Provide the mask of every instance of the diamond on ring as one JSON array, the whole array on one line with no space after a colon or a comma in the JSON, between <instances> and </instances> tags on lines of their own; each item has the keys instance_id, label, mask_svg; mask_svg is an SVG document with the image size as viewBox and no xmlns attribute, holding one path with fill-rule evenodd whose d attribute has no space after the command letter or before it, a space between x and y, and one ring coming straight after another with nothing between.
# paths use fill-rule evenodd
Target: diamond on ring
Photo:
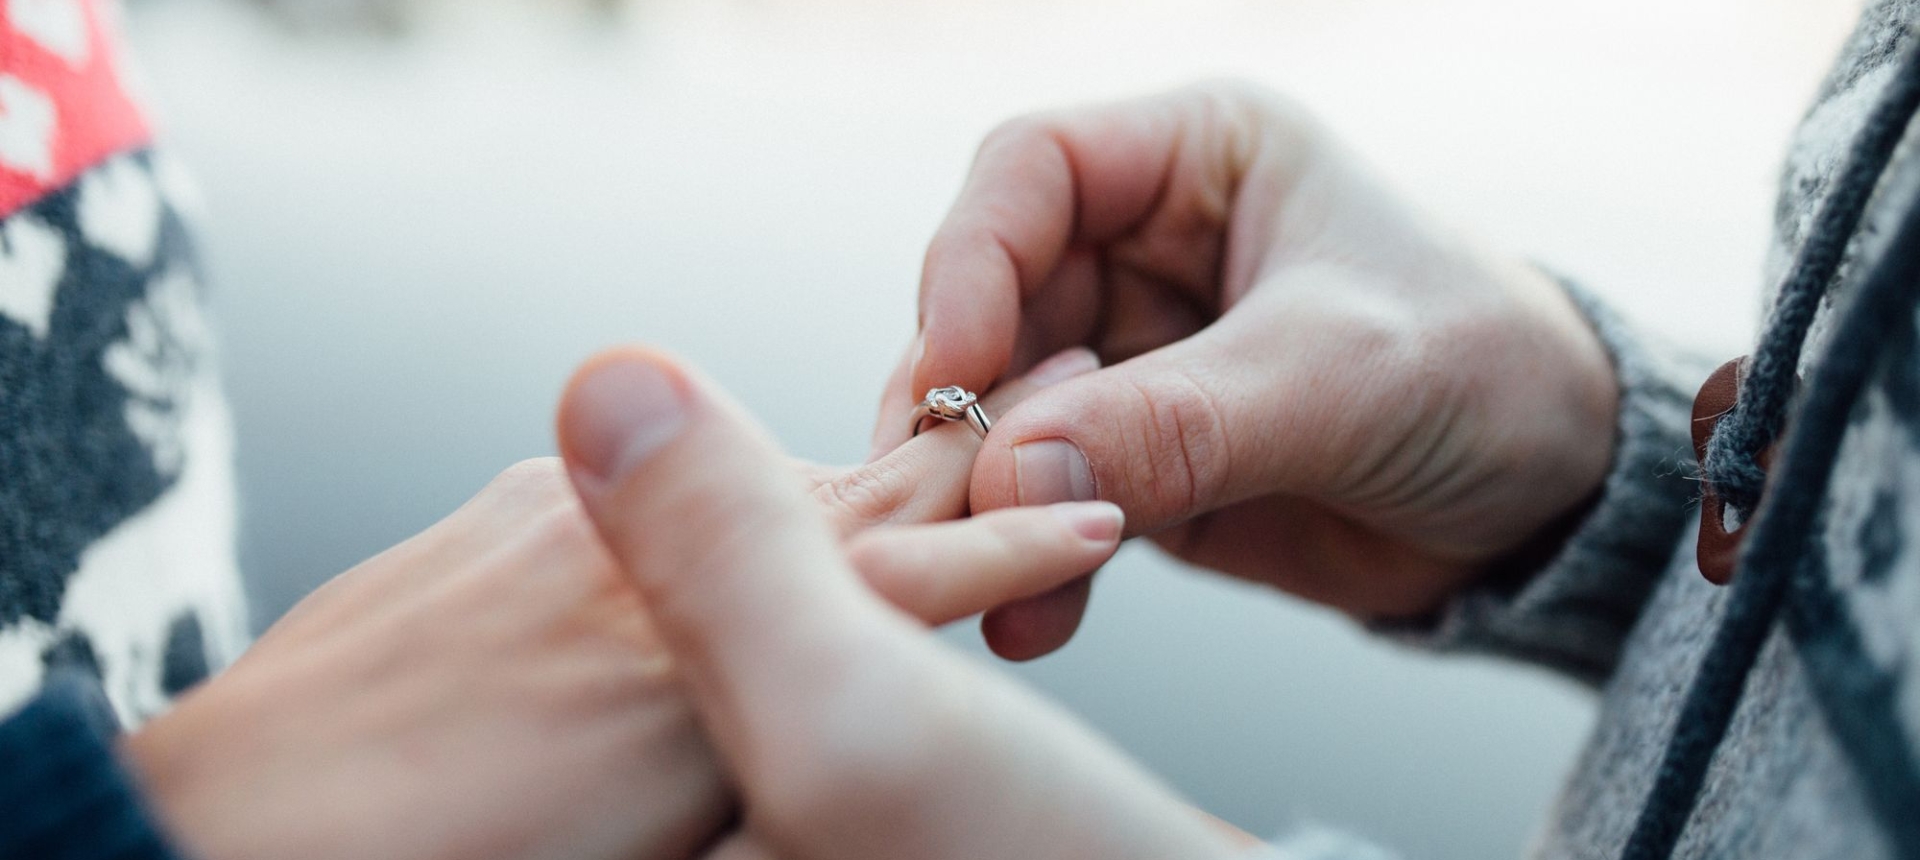
<instances>
[{"instance_id":1,"label":"diamond on ring","mask_svg":"<svg viewBox=\"0 0 1920 860\"><path fill-rule=\"evenodd\" d=\"M931 414L947 420L957 420L963 417L966 409L976 403L977 399L976 395L958 386L947 386L928 390L924 402Z\"/></svg>"},{"instance_id":2,"label":"diamond on ring","mask_svg":"<svg viewBox=\"0 0 1920 860\"><path fill-rule=\"evenodd\" d=\"M945 421L965 421L983 439L990 430L992 423L978 403L977 395L959 386L945 386L929 390L921 403L916 405L913 412L913 434L917 436L925 419L933 418Z\"/></svg>"}]
</instances>

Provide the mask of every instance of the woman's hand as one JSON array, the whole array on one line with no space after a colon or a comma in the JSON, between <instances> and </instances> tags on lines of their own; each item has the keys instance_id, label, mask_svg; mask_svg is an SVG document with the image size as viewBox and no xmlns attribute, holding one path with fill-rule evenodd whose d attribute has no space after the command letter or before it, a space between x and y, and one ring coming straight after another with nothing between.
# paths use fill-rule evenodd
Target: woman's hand
<instances>
[{"instance_id":1,"label":"woman's hand","mask_svg":"<svg viewBox=\"0 0 1920 860\"><path fill-rule=\"evenodd\" d=\"M1618 393L1606 352L1564 291L1531 267L1485 254L1396 201L1296 106L1252 89L1211 85L1117 105L1018 119L988 137L962 194L928 249L921 290L921 333L884 396L875 446L888 451L903 435L890 421L917 392L934 385L987 386L1044 354L1073 345L1091 346L1112 365L1040 393L1001 417L974 468L970 500L975 510L1099 497L1124 507L1131 528L1184 559L1370 617L1420 615L1563 519L1596 491L1609 460ZM989 615L985 632L1002 655L1028 658L1055 648L1071 636L1085 603L1085 581Z\"/></svg>"},{"instance_id":2,"label":"woman's hand","mask_svg":"<svg viewBox=\"0 0 1920 860\"><path fill-rule=\"evenodd\" d=\"M1224 832L1194 813L1078 724L1015 685L944 648L914 620L894 609L854 574L821 507L778 474L784 461L766 437L707 383L651 353L621 350L596 359L578 374L560 408L559 433L570 476L602 537L647 604L696 709L744 803L743 829L719 856L776 856L788 860L989 860L994 859L1228 857L1236 850Z\"/></svg>"},{"instance_id":3,"label":"woman's hand","mask_svg":"<svg viewBox=\"0 0 1920 860\"><path fill-rule=\"evenodd\" d=\"M164 825L189 855L207 860L382 858L397 860L683 857L698 849L727 820L731 798L636 592L626 583L586 521L555 460L511 468L463 507L430 529L328 582L290 611L235 663L126 741L126 754Z\"/></svg>"},{"instance_id":4,"label":"woman's hand","mask_svg":"<svg viewBox=\"0 0 1920 860\"><path fill-rule=\"evenodd\" d=\"M277 622L241 660L127 741L127 755L165 824L194 856L210 860L254 858L670 858L687 856L712 838L735 804L647 619L648 608L607 554L554 459L511 468L462 508L423 533L327 583ZM804 482L839 535L842 549L873 587L923 623L938 624L1056 586L1104 563L1118 545L1122 524L1119 509L1104 503L1007 510L971 519L920 525L965 514L967 471L977 440L941 429L864 468L842 472L806 466ZM1091 369L1091 354L1071 353L995 397L998 408L1054 379ZM686 539L724 541L724 535L694 530ZM778 483L777 470L754 479Z\"/></svg>"}]
</instances>

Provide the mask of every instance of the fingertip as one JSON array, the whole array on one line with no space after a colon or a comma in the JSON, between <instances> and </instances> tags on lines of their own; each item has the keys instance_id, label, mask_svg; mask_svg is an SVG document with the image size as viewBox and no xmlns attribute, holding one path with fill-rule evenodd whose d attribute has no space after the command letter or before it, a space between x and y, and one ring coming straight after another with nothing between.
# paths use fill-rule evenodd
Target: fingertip
<instances>
[{"instance_id":1,"label":"fingertip","mask_svg":"<svg viewBox=\"0 0 1920 860\"><path fill-rule=\"evenodd\" d=\"M1123 535L1125 518L1122 509L1112 503L1100 501L1085 502L1068 502L1051 505L1049 509L1070 530L1087 543L1105 547L1116 547Z\"/></svg>"},{"instance_id":2,"label":"fingertip","mask_svg":"<svg viewBox=\"0 0 1920 860\"><path fill-rule=\"evenodd\" d=\"M1079 578L1044 594L1005 605L988 613L982 618L981 629L988 647L998 656L1009 661L1022 662L1040 658L1057 651L1071 640L1082 621L1090 596L1091 576Z\"/></svg>"},{"instance_id":3,"label":"fingertip","mask_svg":"<svg viewBox=\"0 0 1920 860\"><path fill-rule=\"evenodd\" d=\"M595 485L610 482L674 438L687 422L695 394L687 375L676 360L664 352L644 347L619 347L596 354L575 371L564 390L556 417L556 430L559 446L570 473Z\"/></svg>"}]
</instances>

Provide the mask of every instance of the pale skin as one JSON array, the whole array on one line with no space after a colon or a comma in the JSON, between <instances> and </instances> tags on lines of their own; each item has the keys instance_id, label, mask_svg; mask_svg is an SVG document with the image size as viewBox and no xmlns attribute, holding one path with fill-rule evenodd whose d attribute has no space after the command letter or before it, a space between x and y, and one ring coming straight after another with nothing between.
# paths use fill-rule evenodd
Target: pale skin
<instances>
[{"instance_id":1,"label":"pale skin","mask_svg":"<svg viewBox=\"0 0 1920 860\"><path fill-rule=\"evenodd\" d=\"M787 482L758 480L783 460L764 432L707 381L659 354L627 349L602 355L579 372L560 406L559 435L570 475L590 518L649 609L698 717L743 805L741 828L707 855L712 860L833 860L1029 858L1227 858L1242 850L1238 841L1190 808L1069 716L1005 678L951 651L866 585L849 563L819 505Z\"/></svg>"},{"instance_id":2,"label":"pale skin","mask_svg":"<svg viewBox=\"0 0 1920 860\"><path fill-rule=\"evenodd\" d=\"M327 583L276 623L238 662L127 740L126 755L166 827L194 856L208 860L255 858L664 858L689 856L712 839L734 805L639 593L600 542L554 459L516 465L436 526ZM794 468L784 461L755 477L809 498L844 563L921 625L940 624L1051 586L1098 566L1119 544L1120 511L1106 503L1029 509L965 519L964 473L978 443L956 426L931 432L886 459L852 471L803 465L799 481L769 480ZM1035 388L1094 367L1091 355L1076 351L994 398L1002 407Z\"/></svg>"},{"instance_id":3,"label":"pale skin","mask_svg":"<svg viewBox=\"0 0 1920 860\"><path fill-rule=\"evenodd\" d=\"M343 579L336 598L293 615L248 658L128 746L164 817L211 860L256 855L271 832L229 820L240 800L266 805L265 823L299 830L300 800L345 803L404 835L405 853L330 830L313 856L664 857L698 849L714 860L1231 857L1245 844L1192 810L1067 715L937 643L926 623L989 607L986 635L1004 656L1034 657L1067 641L1086 606L1085 572L1112 553L1112 540L1045 571L1004 571L1029 554L1011 547L958 569L930 546L961 553L978 542L957 532L920 531L887 548L876 525L987 513L946 530L1009 522L1021 507L1091 497L1125 510L1125 528L1198 565L1275 586L1366 618L1422 616L1513 554L1545 541L1596 492L1609 458L1618 394L1605 351L1569 299L1541 273L1483 250L1397 204L1294 106L1254 91L1220 86L1014 122L988 139L960 200L930 247L922 288L922 333L887 389L875 440L881 459L852 477L786 481L792 465L726 397L689 369L655 353L619 350L588 363L562 399L558 432L579 507L508 545L581 544L579 571L555 570L492 541L516 532L480 515ZM925 389L950 383L985 390L1069 346L1088 346L1110 361L994 407L1000 420L968 470L971 441L925 484L900 417ZM221 766L220 743L239 735L242 749L284 751L321 740L341 754L282 769L267 754ZM532 573L573 583L497 602ZM453 823L425 827L402 813L423 802ZM740 826L703 849L733 801ZM388 608L370 596L408 587L419 593ZM928 588L931 563L967 575ZM1049 511L1057 541L1078 525ZM300 798L292 773L321 786ZM404 670L433 684L388 682ZM563 737L541 762L537 742ZM353 754L369 738L377 761Z\"/></svg>"},{"instance_id":4,"label":"pale skin","mask_svg":"<svg viewBox=\"0 0 1920 860\"><path fill-rule=\"evenodd\" d=\"M922 290L923 328L884 397L875 449L885 453L906 434L895 422L919 392L938 385L987 386L1062 345L1090 345L1115 363L1040 391L1001 416L973 468L969 498L974 512L1090 495L1126 509L1129 527L1197 565L1276 586L1366 618L1424 615L1516 553L1547 545L1597 490L1610 458L1618 390L1605 350L1567 295L1538 271L1488 253L1397 205L1293 106L1250 90L1207 87L1124 104L1014 122L987 141L961 199L930 248ZM653 354L607 354L583 370L561 406L561 437L571 476L608 546L655 610L668 651L681 661L694 707L743 803L743 823L710 860L1229 857L1245 844L1206 824L1081 727L1007 682L951 655L856 583L810 506L750 476L771 456L764 438L700 378ZM1087 599L1084 580L990 613L985 633L1003 655L1028 658L1070 638ZM1023 470L1021 445L1054 439L1087 456L1082 469ZM689 520L735 540L677 540L672 524ZM644 399L654 405L645 420L607 405Z\"/></svg>"},{"instance_id":5,"label":"pale skin","mask_svg":"<svg viewBox=\"0 0 1920 860\"><path fill-rule=\"evenodd\" d=\"M1097 350L1107 366L1042 393L1001 416L972 471L971 504L976 512L1081 497L1112 501L1127 511L1128 529L1194 565L1270 585L1367 619L1422 617L1510 554L1555 537L1553 528L1593 497L1610 459L1618 390L1606 351L1567 295L1545 275L1518 260L1490 252L1397 201L1299 107L1259 89L1218 83L1121 103L1019 118L987 137L958 200L930 243L920 290L921 332L887 385L874 438L878 453L904 438L890 418L930 385L989 386L1054 351L1079 344ZM1071 638L1086 604L1087 579L988 614L983 629L998 653L1016 659L1045 654Z\"/></svg>"}]
</instances>

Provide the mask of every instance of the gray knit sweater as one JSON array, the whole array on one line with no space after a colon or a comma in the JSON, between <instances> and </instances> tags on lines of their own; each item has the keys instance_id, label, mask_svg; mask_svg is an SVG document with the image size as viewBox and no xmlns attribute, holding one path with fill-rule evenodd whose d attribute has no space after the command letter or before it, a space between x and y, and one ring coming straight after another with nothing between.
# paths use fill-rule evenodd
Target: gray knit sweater
<instances>
[{"instance_id":1,"label":"gray knit sweater","mask_svg":"<svg viewBox=\"0 0 1920 860\"><path fill-rule=\"evenodd\" d=\"M1733 596L1755 560L1745 557L1730 588L1705 582L1693 562L1699 483L1689 444L1691 398L1714 362L1679 355L1641 336L1594 301L1580 299L1613 354L1623 394L1618 449L1599 504L1556 558L1515 591L1483 591L1459 596L1436 627L1407 636L1435 648L1500 654L1552 667L1598 686L1602 701L1595 731L1531 853L1539 858L1870 858L1916 857L1920 810L1914 771L1920 700L1920 560L1907 536L1920 531L1920 357L1910 296L1877 343L1853 344L1852 357L1869 360L1863 386L1844 410L1827 482L1783 486L1777 462L1754 531L1767 527L1768 506L1790 495L1812 501L1805 551L1785 561L1794 573L1749 670L1736 680L1725 737L1700 743L1684 712ZM1873 0L1801 127L1784 170L1768 272L1769 301L1806 242L1867 117L1911 49L1920 0ZM1870 273L1901 251L1892 235L1920 198L1920 132L1908 127L1868 204L1800 357L1803 403L1828 358L1847 345L1835 334ZM1674 747L1691 744L1705 775L1676 800L1654 794ZM1658 816L1670 817L1673 836L1649 856L1628 845ZM1316 846L1281 844L1286 857L1374 856L1321 838ZM1785 429L1790 441L1809 415L1795 414Z\"/></svg>"}]
</instances>

